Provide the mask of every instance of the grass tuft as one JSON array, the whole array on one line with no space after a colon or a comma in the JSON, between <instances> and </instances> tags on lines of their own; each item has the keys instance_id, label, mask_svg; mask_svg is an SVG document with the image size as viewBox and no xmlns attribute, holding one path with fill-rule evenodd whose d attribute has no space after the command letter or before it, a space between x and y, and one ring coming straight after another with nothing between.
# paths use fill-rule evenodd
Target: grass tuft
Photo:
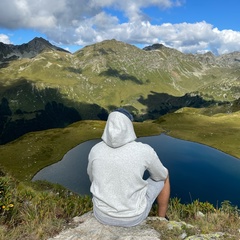
<instances>
[{"instance_id":1,"label":"grass tuft","mask_svg":"<svg viewBox=\"0 0 240 240\"><path fill-rule=\"evenodd\" d=\"M84 214L92 209L92 204L90 196L80 196L56 184L52 184L42 181L35 181L37 182L27 184L18 182L10 176L7 175L0 178L0 186L1 190L0 201L0 236L2 240L33 239L45 239L48 237L53 236L59 232L70 223L73 217Z\"/></svg>"},{"instance_id":2,"label":"grass tuft","mask_svg":"<svg viewBox=\"0 0 240 240\"><path fill-rule=\"evenodd\" d=\"M240 238L240 211L237 207L232 205L229 201L224 201L221 205L221 207L217 209L211 204L207 202L200 202L197 200L189 204L182 204L179 198L171 198L168 211L168 216L170 219L170 224L165 222L149 222L155 229L161 233L161 240L175 239L179 239L179 236L184 235L188 236L204 234L215 234L220 232L224 235L222 239L235 239L235 240ZM157 216L157 209L156 205L154 205L150 214L152 216Z\"/></svg>"}]
</instances>

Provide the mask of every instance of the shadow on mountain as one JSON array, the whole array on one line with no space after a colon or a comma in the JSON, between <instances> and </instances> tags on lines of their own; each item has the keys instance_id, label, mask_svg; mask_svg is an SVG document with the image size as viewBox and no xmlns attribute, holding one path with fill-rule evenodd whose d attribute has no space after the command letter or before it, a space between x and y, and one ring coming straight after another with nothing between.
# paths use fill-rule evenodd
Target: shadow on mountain
<instances>
[{"instance_id":1,"label":"shadow on mountain","mask_svg":"<svg viewBox=\"0 0 240 240\"><path fill-rule=\"evenodd\" d=\"M67 72L72 72L77 74L81 74L82 73L82 69L78 69L71 67L66 67L65 70L69 71Z\"/></svg>"},{"instance_id":2,"label":"shadow on mountain","mask_svg":"<svg viewBox=\"0 0 240 240\"><path fill-rule=\"evenodd\" d=\"M113 55L111 54L117 55L117 53L113 48L109 47L107 47L107 49L103 47L100 48L98 44L96 45L97 44L93 45L93 54L94 52L93 56L96 57L94 56L109 55Z\"/></svg>"},{"instance_id":3,"label":"shadow on mountain","mask_svg":"<svg viewBox=\"0 0 240 240\"><path fill-rule=\"evenodd\" d=\"M8 61L4 62L4 61L0 63L0 69L3 68L7 68L9 66L9 62Z\"/></svg>"},{"instance_id":4,"label":"shadow on mountain","mask_svg":"<svg viewBox=\"0 0 240 240\"><path fill-rule=\"evenodd\" d=\"M104 48L100 48L99 50L98 48L98 53L99 51L100 55L109 55L109 51L111 53L115 53L112 49L108 49L108 50L107 52ZM95 51L96 51L96 50L95 49Z\"/></svg>"},{"instance_id":5,"label":"shadow on mountain","mask_svg":"<svg viewBox=\"0 0 240 240\"><path fill-rule=\"evenodd\" d=\"M203 108L204 108L215 105L223 105L227 103L228 102L217 102L213 100L208 101L197 95L185 94L186 95L180 97L172 96L168 94L164 93L161 93L151 92L145 100L142 96L138 101L143 105L147 106L147 114L140 116L141 120L152 119L156 119L165 114L175 112L175 111L184 107Z\"/></svg>"},{"instance_id":6,"label":"shadow on mountain","mask_svg":"<svg viewBox=\"0 0 240 240\"><path fill-rule=\"evenodd\" d=\"M119 72L119 71L115 69L109 68L108 70L103 72L99 74L100 76L113 77L119 78L120 80L125 81L131 81L139 85L142 85L143 84L141 80L138 79L134 76L128 75L130 74L123 73L123 74Z\"/></svg>"},{"instance_id":7,"label":"shadow on mountain","mask_svg":"<svg viewBox=\"0 0 240 240\"><path fill-rule=\"evenodd\" d=\"M240 111L240 98L236 99L232 104L232 111L235 112Z\"/></svg>"},{"instance_id":8,"label":"shadow on mountain","mask_svg":"<svg viewBox=\"0 0 240 240\"><path fill-rule=\"evenodd\" d=\"M0 104L0 144L4 144L14 140L26 133L34 131L44 130L54 128L60 128L65 127L74 122L87 119L106 120L109 113L103 108L96 104L77 103L66 98L56 89L51 88L41 89L37 89L30 81L23 79L18 81L17 85L8 87L0 86L4 92Z\"/></svg>"},{"instance_id":9,"label":"shadow on mountain","mask_svg":"<svg viewBox=\"0 0 240 240\"><path fill-rule=\"evenodd\" d=\"M76 109L67 107L61 103L57 103L53 101L54 102L49 102L45 105L45 109L36 111L32 113L24 112L18 109L15 114L8 115L0 114L0 143L4 144L13 140L19 137L28 132L43 130L54 128L64 127L74 122L81 120L80 114L78 113ZM3 97L0 107L1 112L6 112L7 109L6 104L9 101ZM30 114L33 118L29 119L26 117Z\"/></svg>"}]
</instances>

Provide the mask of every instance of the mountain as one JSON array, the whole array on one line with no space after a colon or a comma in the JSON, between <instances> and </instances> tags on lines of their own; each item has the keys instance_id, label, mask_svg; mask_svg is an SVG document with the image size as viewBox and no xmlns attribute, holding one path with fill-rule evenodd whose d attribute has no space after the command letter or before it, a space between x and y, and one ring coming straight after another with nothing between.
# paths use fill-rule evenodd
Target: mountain
<instances>
[{"instance_id":1,"label":"mountain","mask_svg":"<svg viewBox=\"0 0 240 240\"><path fill-rule=\"evenodd\" d=\"M39 54L44 51L49 51L53 50L67 52L66 50L59 48L53 45L44 39L42 38L38 38L36 37L28 43L20 45L5 44L0 42L0 62L6 62L23 58L33 58L35 57Z\"/></svg>"},{"instance_id":2,"label":"mountain","mask_svg":"<svg viewBox=\"0 0 240 240\"><path fill-rule=\"evenodd\" d=\"M106 119L109 111L120 106L125 107L132 112L136 120L155 119L164 114L175 111L183 107L204 108L206 114L237 111L240 109L239 99L240 95L240 52L233 53L216 56L209 52L204 54L185 54L161 44L155 44L142 49L113 39L87 46L72 54L65 50L54 46L42 38L36 38L26 44L17 46L0 43L0 143L4 143L12 140L27 132L57 127L63 127L75 121L87 119Z\"/></svg>"}]
</instances>

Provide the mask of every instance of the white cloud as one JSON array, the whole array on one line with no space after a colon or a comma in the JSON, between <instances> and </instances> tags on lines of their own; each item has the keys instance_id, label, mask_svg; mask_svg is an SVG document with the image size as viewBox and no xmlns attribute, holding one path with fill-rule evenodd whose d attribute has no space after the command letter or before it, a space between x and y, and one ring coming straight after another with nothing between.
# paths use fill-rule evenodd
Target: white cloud
<instances>
[{"instance_id":1,"label":"white cloud","mask_svg":"<svg viewBox=\"0 0 240 240\"><path fill-rule=\"evenodd\" d=\"M11 44L11 42L8 36L4 34L0 34L0 42L7 44Z\"/></svg>"},{"instance_id":2,"label":"white cloud","mask_svg":"<svg viewBox=\"0 0 240 240\"><path fill-rule=\"evenodd\" d=\"M39 1L27 0L0 0L0 27L13 29L24 28L29 28L39 31L47 36L54 43L60 45L72 45L77 44L82 46L92 44L107 39L115 39L132 44L149 45L155 43L162 43L166 45L177 49L183 52L202 52L210 50L216 54L220 54L240 50L240 32L229 30L219 30L208 23L203 21L194 23L180 23L176 24L166 23L159 25L152 25L149 19L151 18L144 13L144 8L153 6L159 8L164 9L181 6L182 0L130 0L126 1L110 0L43 0ZM111 15L111 11L106 11L106 9L113 9L124 15L124 21L117 16ZM9 42L8 36L4 41Z\"/></svg>"},{"instance_id":3,"label":"white cloud","mask_svg":"<svg viewBox=\"0 0 240 240\"><path fill-rule=\"evenodd\" d=\"M238 32L230 30L224 30L220 31L217 29L213 29L213 30L216 34L218 36L217 38L219 41L218 45L218 50L219 54L222 54L231 52L236 51L240 49L240 32Z\"/></svg>"}]
</instances>

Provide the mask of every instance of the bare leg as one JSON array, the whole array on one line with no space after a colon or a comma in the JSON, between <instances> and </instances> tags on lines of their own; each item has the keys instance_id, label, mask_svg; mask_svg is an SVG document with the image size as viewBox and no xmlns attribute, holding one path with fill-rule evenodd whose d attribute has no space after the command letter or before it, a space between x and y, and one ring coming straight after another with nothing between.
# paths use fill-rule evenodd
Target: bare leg
<instances>
[{"instance_id":1,"label":"bare leg","mask_svg":"<svg viewBox=\"0 0 240 240\"><path fill-rule=\"evenodd\" d=\"M165 182L164 186L162 190L158 196L157 198L158 210L158 216L161 217L165 217L166 215L166 211L167 213L168 206L170 195L170 185L169 176L165 181Z\"/></svg>"}]
</instances>

